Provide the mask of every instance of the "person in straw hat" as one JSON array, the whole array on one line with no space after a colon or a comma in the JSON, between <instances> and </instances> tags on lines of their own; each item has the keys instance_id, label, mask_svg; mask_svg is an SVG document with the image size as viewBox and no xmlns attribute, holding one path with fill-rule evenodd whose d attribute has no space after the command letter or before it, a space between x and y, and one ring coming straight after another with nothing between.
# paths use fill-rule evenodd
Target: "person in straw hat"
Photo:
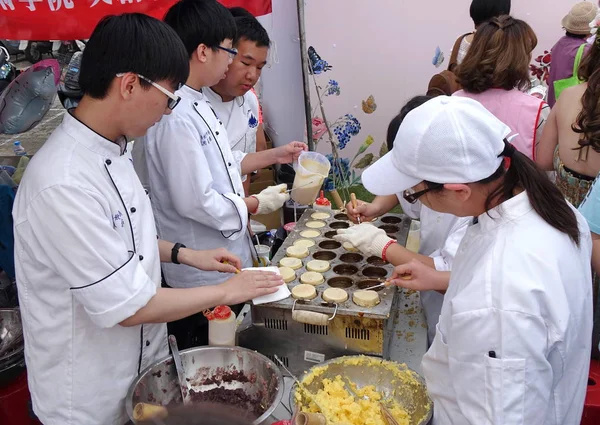
<instances>
[{"instance_id":1,"label":"person in straw hat","mask_svg":"<svg viewBox=\"0 0 600 425\"><path fill-rule=\"evenodd\" d=\"M555 90L555 82L573 77L574 64L579 50L590 35L590 29L589 24L597 14L598 8L594 3L587 1L582 1L574 5L569 12L562 20L562 26L565 31L565 35L558 40L551 50L552 61L550 66L548 103L553 108L558 96ZM587 52L588 48L586 45L583 54Z\"/></svg>"}]
</instances>

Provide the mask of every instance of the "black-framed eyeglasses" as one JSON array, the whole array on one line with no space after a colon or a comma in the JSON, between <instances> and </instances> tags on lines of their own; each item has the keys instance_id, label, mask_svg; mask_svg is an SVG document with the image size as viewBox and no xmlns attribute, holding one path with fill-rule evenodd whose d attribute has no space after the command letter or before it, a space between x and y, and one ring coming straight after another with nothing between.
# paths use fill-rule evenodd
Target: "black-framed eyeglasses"
<instances>
[{"instance_id":1,"label":"black-framed eyeglasses","mask_svg":"<svg viewBox=\"0 0 600 425\"><path fill-rule=\"evenodd\" d=\"M169 98L167 106L172 111L178 104L181 100L180 96L176 95L170 91L156 83L140 74L136 74L139 78L147 82L167 96ZM119 77L123 77L126 73L120 73L115 76Z\"/></svg>"},{"instance_id":2,"label":"black-framed eyeglasses","mask_svg":"<svg viewBox=\"0 0 600 425\"><path fill-rule=\"evenodd\" d=\"M403 192L403 196L406 201L412 204L414 204L420 197L429 192L440 188L443 187L443 184L437 184L437 183L431 186L430 186L423 190L416 192L412 188L408 189Z\"/></svg>"},{"instance_id":3,"label":"black-framed eyeglasses","mask_svg":"<svg viewBox=\"0 0 600 425\"><path fill-rule=\"evenodd\" d=\"M238 53L238 50L235 48L228 48L218 45L220 46L216 46L217 48L222 50L228 53L230 58L233 60Z\"/></svg>"}]
</instances>

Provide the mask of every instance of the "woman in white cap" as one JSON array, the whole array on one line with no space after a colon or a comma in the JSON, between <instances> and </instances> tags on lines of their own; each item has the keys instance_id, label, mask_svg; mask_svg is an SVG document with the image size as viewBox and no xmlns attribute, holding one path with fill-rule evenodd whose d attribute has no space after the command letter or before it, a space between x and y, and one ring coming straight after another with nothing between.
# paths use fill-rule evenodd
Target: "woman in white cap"
<instances>
[{"instance_id":1,"label":"woman in white cap","mask_svg":"<svg viewBox=\"0 0 600 425\"><path fill-rule=\"evenodd\" d=\"M414 259L438 271L451 271L453 259L471 221L470 217L459 217L434 211L418 202L410 203L403 198L402 192L387 196L378 196L370 203L358 199L356 209L350 201L346 206L347 215L355 223L368 222L388 212L399 204L406 215L413 219L420 221L419 252L413 252L391 238L382 239L381 245L373 246L370 242L362 245L355 240L354 227L341 231L334 238L340 241L350 243L366 255L379 257L395 266L408 263ZM426 319L428 344L429 347L434 339L443 301L443 293L432 288L408 287L419 291L421 306ZM395 139L402 121L409 112L431 99L431 96L416 96L408 101L397 116L393 118L388 126L386 140L389 151L393 150ZM448 278L446 278L442 291L447 288ZM372 225L372 231L381 230Z\"/></svg>"},{"instance_id":2,"label":"woman in white cap","mask_svg":"<svg viewBox=\"0 0 600 425\"><path fill-rule=\"evenodd\" d=\"M407 115L399 130L394 149L366 171L362 179L366 188L376 195L388 195L402 191L409 202L419 200L431 209L460 216L475 216L462 242L455 258L434 342L423 359L422 368L430 395L435 405L434 424L515 424L574 425L580 422L586 392L592 329L591 242L590 230L583 217L566 202L558 190L533 163L505 140L511 130L477 102L467 98L441 96L427 102ZM417 277L422 270L417 264L396 267L394 277L409 270ZM367 235L376 244L380 235Z\"/></svg>"}]
</instances>

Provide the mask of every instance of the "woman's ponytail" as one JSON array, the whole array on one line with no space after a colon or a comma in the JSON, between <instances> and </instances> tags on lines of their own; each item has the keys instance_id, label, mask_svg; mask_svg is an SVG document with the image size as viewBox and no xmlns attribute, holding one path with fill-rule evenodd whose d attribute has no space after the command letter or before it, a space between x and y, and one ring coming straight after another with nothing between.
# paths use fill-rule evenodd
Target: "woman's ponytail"
<instances>
[{"instance_id":1,"label":"woman's ponytail","mask_svg":"<svg viewBox=\"0 0 600 425\"><path fill-rule=\"evenodd\" d=\"M548 179L547 175L536 166L534 162L518 151L509 143L505 139L505 148L501 155L505 157L505 161L494 175L479 183L487 183L504 175L504 180L488 197L485 204L486 210L492 209L495 198L496 200L499 196L502 202L512 197L516 189L523 188L527 193L530 202L533 208L549 225L566 234L579 246L580 234L576 215L557 187Z\"/></svg>"}]
</instances>

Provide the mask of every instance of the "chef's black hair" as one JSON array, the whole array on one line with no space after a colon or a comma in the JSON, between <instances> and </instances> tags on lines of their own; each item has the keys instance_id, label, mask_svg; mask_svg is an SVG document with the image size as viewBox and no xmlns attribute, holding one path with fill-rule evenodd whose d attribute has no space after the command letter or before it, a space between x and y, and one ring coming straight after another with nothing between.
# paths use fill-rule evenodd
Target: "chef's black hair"
<instances>
[{"instance_id":1,"label":"chef's black hair","mask_svg":"<svg viewBox=\"0 0 600 425\"><path fill-rule=\"evenodd\" d=\"M560 191L550 180L545 173L530 159L505 141L505 148L501 155L510 159L510 165L506 170L504 162L491 176L475 183L482 184L488 184L503 179L499 186L488 195L485 202L486 212L493 208L495 203L501 203L513 197L516 189L524 189L533 208L539 216L551 226L568 235L575 244L579 245L580 239L579 227L575 213ZM439 183L425 181L426 186L430 187Z\"/></svg>"},{"instance_id":2,"label":"chef's black hair","mask_svg":"<svg viewBox=\"0 0 600 425\"><path fill-rule=\"evenodd\" d=\"M242 15L235 18L235 22L237 30L237 35L234 41L234 47L240 40L244 39L255 43L257 47L270 47L270 39L266 30L254 16L242 14Z\"/></svg>"},{"instance_id":3,"label":"chef's black hair","mask_svg":"<svg viewBox=\"0 0 600 425\"><path fill-rule=\"evenodd\" d=\"M502 202L511 198L516 190L520 188L524 189L534 210L550 225L556 229L568 235L575 244L579 245L580 239L580 233L576 215L560 191L534 162L505 141L506 147L502 155L510 157L510 166L506 171L503 165L495 173L504 176L502 183L488 195L485 205L487 210L492 209L492 204L498 197Z\"/></svg>"},{"instance_id":4,"label":"chef's black hair","mask_svg":"<svg viewBox=\"0 0 600 425\"><path fill-rule=\"evenodd\" d=\"M483 23L495 17L502 15L509 15L511 8L511 0L473 0L470 6L470 15L474 23L475 27L477 27Z\"/></svg>"},{"instance_id":5,"label":"chef's black hair","mask_svg":"<svg viewBox=\"0 0 600 425\"><path fill-rule=\"evenodd\" d=\"M164 20L168 25L172 27L182 40L188 53L188 58L192 56L193 52L202 44L214 50L226 39L234 40L236 36L236 25L233 17L227 8L219 3L215 0L180 0L171 7L165 15Z\"/></svg>"},{"instance_id":6,"label":"chef's black hair","mask_svg":"<svg viewBox=\"0 0 600 425\"><path fill-rule=\"evenodd\" d=\"M393 149L394 142L400 126L406 115L414 109L420 106L434 97L426 95L420 95L412 98L402 107L400 111L390 122L387 129L386 139L386 143L389 151Z\"/></svg>"},{"instance_id":7,"label":"chef's black hair","mask_svg":"<svg viewBox=\"0 0 600 425\"><path fill-rule=\"evenodd\" d=\"M95 28L83 52L79 78L79 83L84 95L101 100L106 97L110 86L117 74L130 72L142 75L155 82L164 81L170 82L174 88L186 82L189 74L189 63L184 47L176 33L167 25L159 20L143 14L133 13L103 17ZM152 86L140 78L140 85L147 89Z\"/></svg>"},{"instance_id":8,"label":"chef's black hair","mask_svg":"<svg viewBox=\"0 0 600 425\"><path fill-rule=\"evenodd\" d=\"M234 18L243 17L255 17L248 10L242 7L230 7L229 10L232 15Z\"/></svg>"}]
</instances>

